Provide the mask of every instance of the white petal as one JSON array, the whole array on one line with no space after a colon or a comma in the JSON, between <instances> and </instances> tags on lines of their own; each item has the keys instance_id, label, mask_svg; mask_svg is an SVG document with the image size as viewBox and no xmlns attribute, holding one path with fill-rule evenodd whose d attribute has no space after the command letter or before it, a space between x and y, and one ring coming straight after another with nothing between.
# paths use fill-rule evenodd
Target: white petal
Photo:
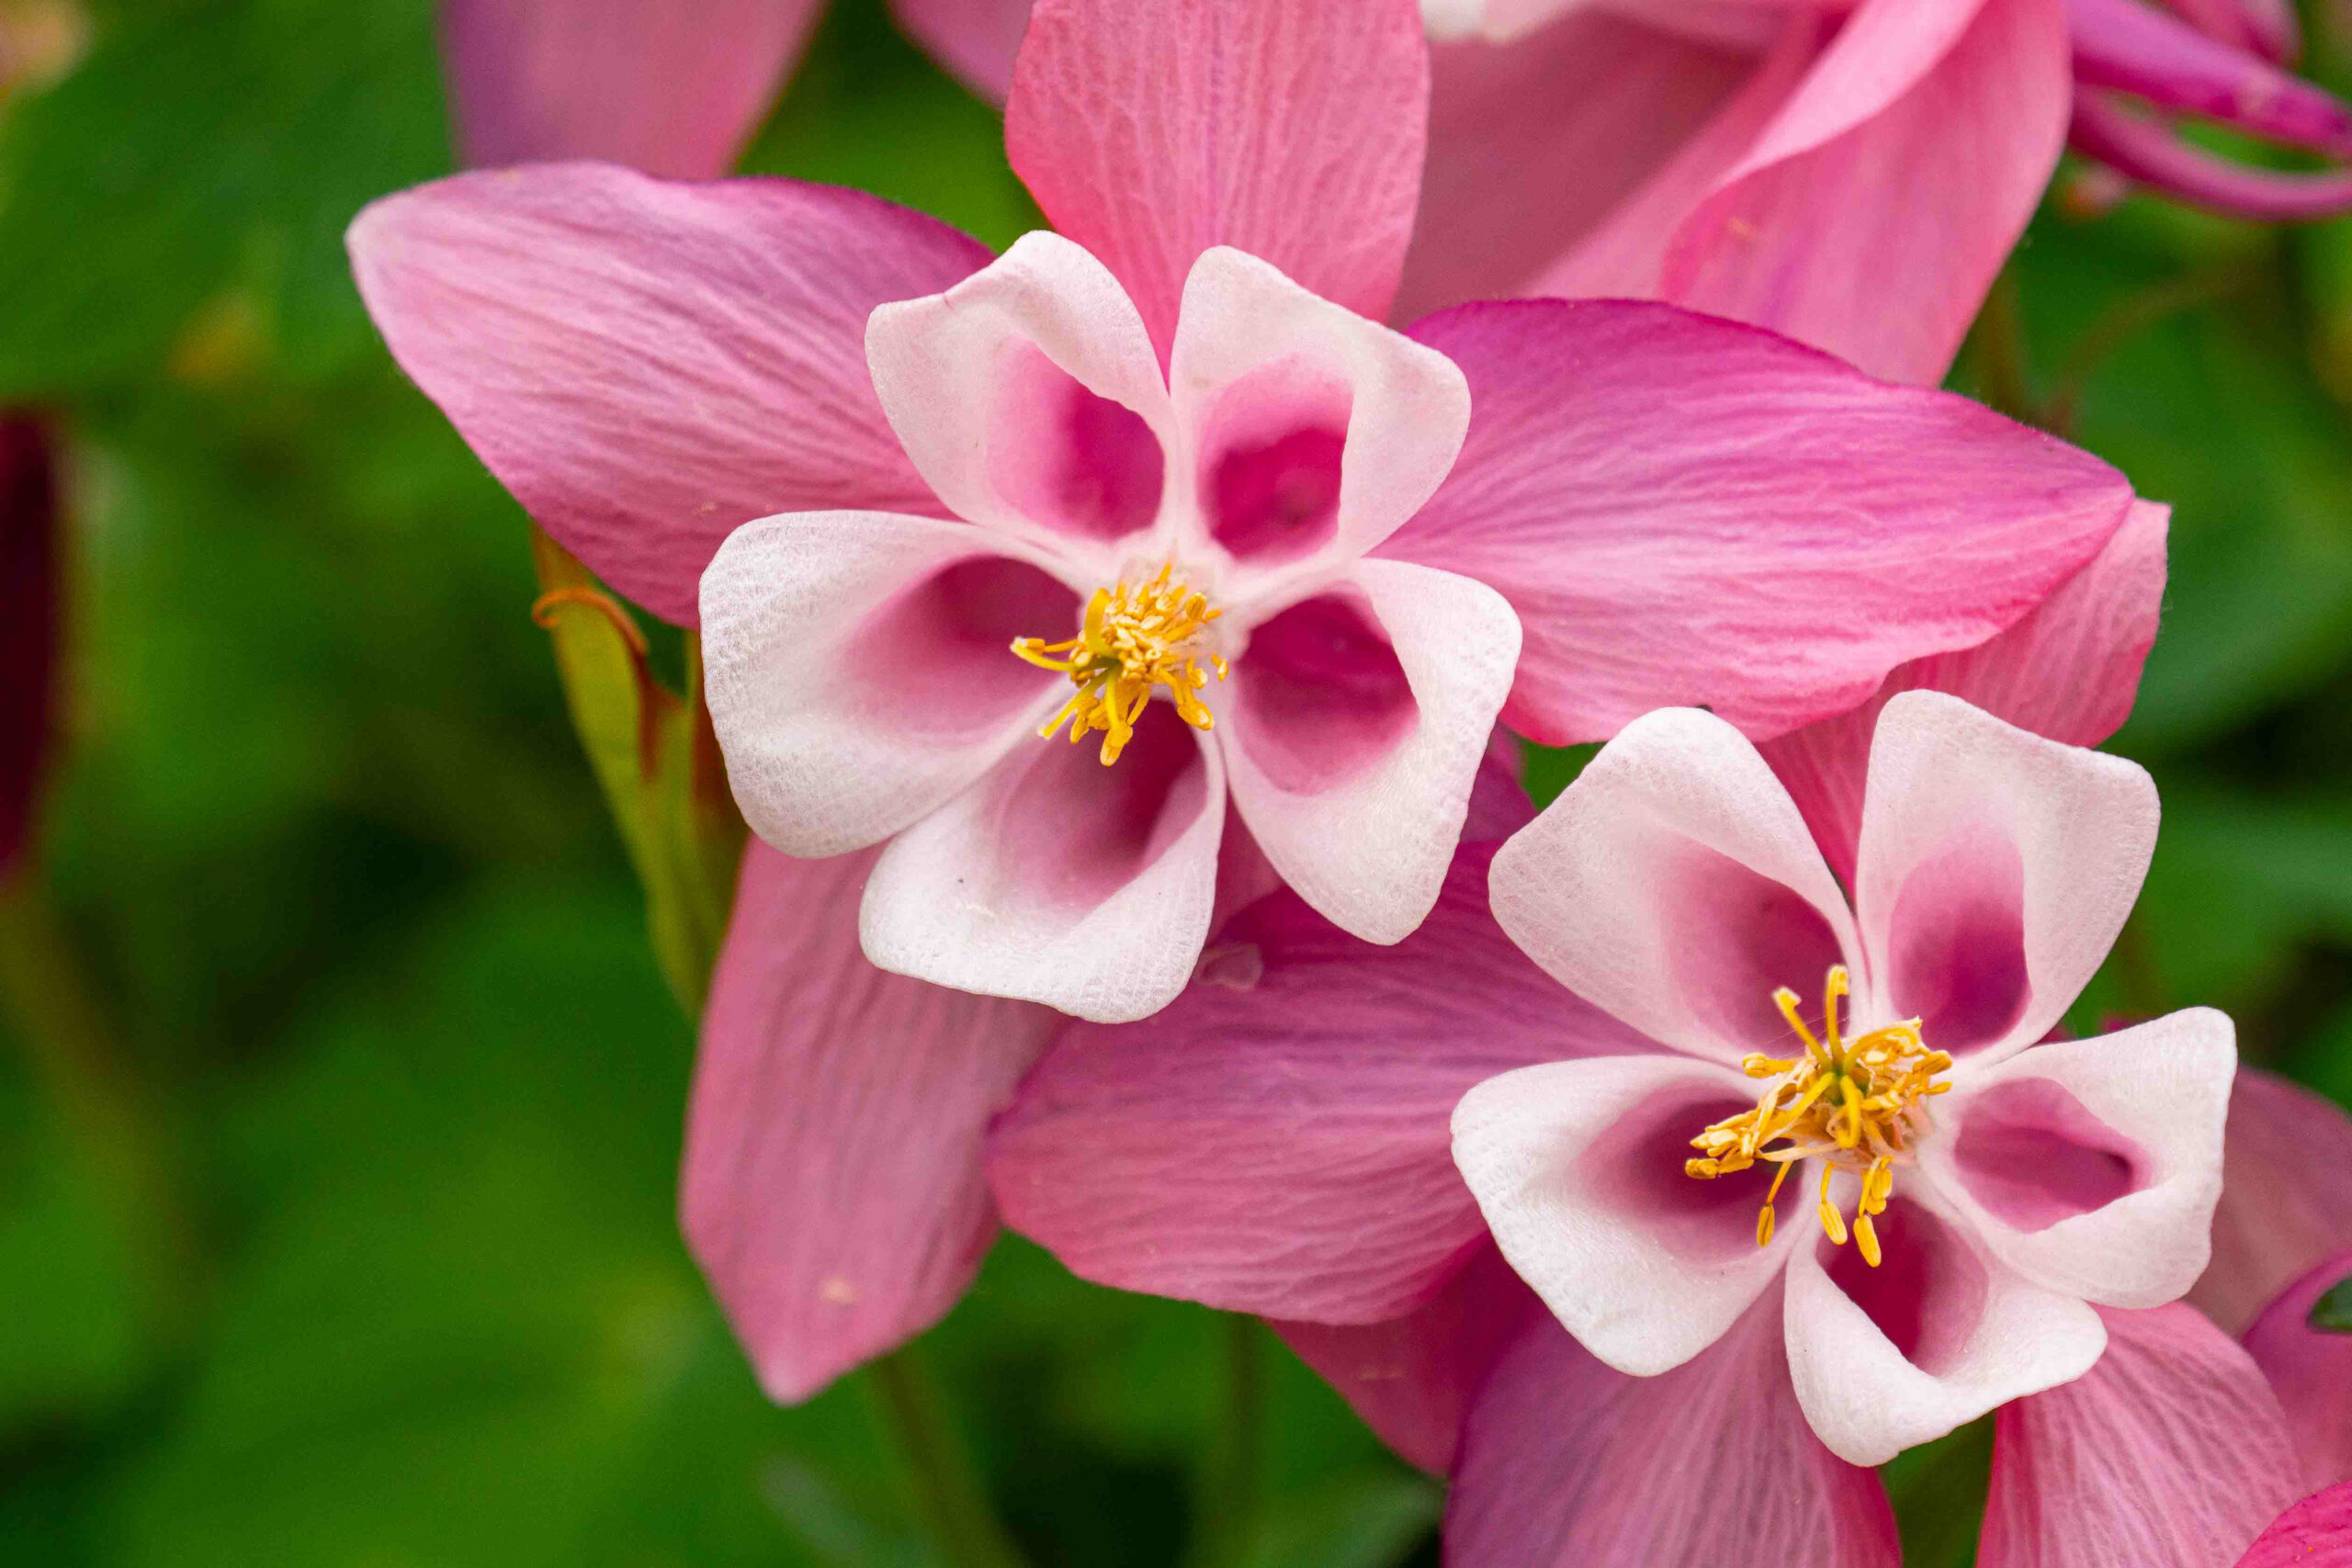
<instances>
[{"instance_id":1,"label":"white petal","mask_svg":"<svg viewBox=\"0 0 2352 1568\"><path fill-rule=\"evenodd\" d=\"M1801 1226L1783 1226L1770 1247L1756 1245L1757 1220L1772 1172L1765 1167L1712 1180L1684 1175L1690 1139L1713 1122L1752 1107L1757 1096L1749 1080L1716 1066L1668 1055L1566 1060L1518 1069L1481 1082L1463 1097L1453 1116L1454 1159L1507 1259L1587 1349L1617 1370L1637 1376L1657 1375L1685 1362L1719 1338L1777 1275Z\"/></svg>"},{"instance_id":2,"label":"white petal","mask_svg":"<svg viewBox=\"0 0 2352 1568\"><path fill-rule=\"evenodd\" d=\"M2042 1044L1961 1081L1951 1095L1934 1102L1939 1134L1921 1148L1921 1169L2003 1261L2040 1285L2104 1304L2146 1309L2177 1299L2190 1288L2208 1262L2212 1213L2222 1190L2222 1137L2236 1058L2231 1021L2211 1009L2185 1010L2100 1038Z\"/></svg>"},{"instance_id":3,"label":"white petal","mask_svg":"<svg viewBox=\"0 0 2352 1568\"><path fill-rule=\"evenodd\" d=\"M1938 1213L1916 1189L1907 1195L1899 1176L1894 1201L1878 1221L1885 1261L1874 1270L1861 1261L1856 1242L1834 1248L1816 1230L1791 1255L1784 1325L1793 1386L1814 1430L1832 1451L1855 1465L1881 1464L1906 1448L1943 1435L2005 1402L2078 1378L2096 1362L2107 1341L2097 1311L2074 1297L2041 1288L1979 1250L1962 1224ZM1840 1178L1840 1200L1850 1215L1854 1181ZM1849 1290L1877 1303L1876 1317ZM1899 1346L1881 1320L1911 1342Z\"/></svg>"},{"instance_id":4,"label":"white petal","mask_svg":"<svg viewBox=\"0 0 2352 1568\"><path fill-rule=\"evenodd\" d=\"M1104 547L1153 523L1166 481L1170 410L1159 366L1140 316L1114 276L1085 249L1059 235L1039 231L1023 236L1000 259L942 294L880 306L867 321L866 356L884 411L919 472L957 516L1070 544L1115 569Z\"/></svg>"},{"instance_id":5,"label":"white petal","mask_svg":"<svg viewBox=\"0 0 2352 1568\"><path fill-rule=\"evenodd\" d=\"M1059 678L1023 663L1008 650L1012 635L1067 636L1079 613L1075 595L1031 565L1003 558L1004 542L967 525L878 513L790 513L745 525L726 539L701 581L701 617L707 700L739 805L758 836L791 855L824 857L876 842L933 809L977 779L1051 711Z\"/></svg>"},{"instance_id":6,"label":"white petal","mask_svg":"<svg viewBox=\"0 0 2352 1568\"><path fill-rule=\"evenodd\" d=\"M1392 944L1416 930L1436 900L1464 820L1471 789L1513 673L1520 640L1519 622L1501 594L1467 578L1407 563L1365 559L1351 574L1367 616L1332 597L1304 604L1259 629L1233 673L1232 694L1218 720L1234 800L1258 843L1292 888L1334 923L1366 941Z\"/></svg>"},{"instance_id":7,"label":"white petal","mask_svg":"<svg viewBox=\"0 0 2352 1568\"><path fill-rule=\"evenodd\" d=\"M1203 253L1187 277L1170 361L1170 387L1183 459L1170 481L1195 501L1202 527L1239 564L1235 582L1296 577L1362 554L1395 531L1423 504L1450 470L1468 428L1467 379L1445 355L1306 291L1269 264L1226 246Z\"/></svg>"},{"instance_id":8,"label":"white petal","mask_svg":"<svg viewBox=\"0 0 2352 1568\"><path fill-rule=\"evenodd\" d=\"M1856 908L1883 1010L1894 1016L1923 1015L1928 1045L1984 1065L2045 1036L2102 963L2137 896L2155 841L2159 807L2146 771L2127 761L2031 735L1942 693L1912 690L1887 703L1873 736L1857 863Z\"/></svg>"},{"instance_id":9,"label":"white petal","mask_svg":"<svg viewBox=\"0 0 2352 1568\"><path fill-rule=\"evenodd\" d=\"M1844 899L1789 795L1749 742L1727 723L1697 709L1668 709L1643 716L1611 741L1554 805L1498 852L1489 881L1496 916L1511 938L1567 987L1660 1043L1731 1063L1758 1049L1783 1055L1792 1036L1770 999L1776 987L1792 987L1815 1013L1827 968L1858 952Z\"/></svg>"},{"instance_id":10,"label":"white petal","mask_svg":"<svg viewBox=\"0 0 2352 1568\"><path fill-rule=\"evenodd\" d=\"M895 838L866 885L860 919L865 952L879 967L961 989L1039 1001L1097 1022L1122 1022L1149 1015L1173 998L1191 977L1207 932L1225 811L1225 784L1217 750L1181 723L1166 702L1152 703L1115 766L1098 761L1099 735L1075 746L1061 739L1029 741L967 793Z\"/></svg>"}]
</instances>

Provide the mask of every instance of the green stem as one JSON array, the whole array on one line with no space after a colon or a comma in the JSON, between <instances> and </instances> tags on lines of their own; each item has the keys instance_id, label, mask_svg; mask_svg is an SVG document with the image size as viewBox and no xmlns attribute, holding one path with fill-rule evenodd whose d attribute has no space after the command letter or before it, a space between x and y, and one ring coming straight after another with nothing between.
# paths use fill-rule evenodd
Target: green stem
<instances>
[{"instance_id":1,"label":"green stem","mask_svg":"<svg viewBox=\"0 0 2352 1568\"><path fill-rule=\"evenodd\" d=\"M910 1346L879 1358L867 1365L865 1378L876 1409L911 1491L915 1507L942 1560L956 1568L1026 1568L1026 1560L994 1511L969 1455L948 1417L935 1385Z\"/></svg>"},{"instance_id":2,"label":"green stem","mask_svg":"<svg viewBox=\"0 0 2352 1568\"><path fill-rule=\"evenodd\" d=\"M96 1178L132 1247L148 1321L166 1343L191 1321L201 1277L200 1248L175 1178L175 1165L149 1098L116 1034L75 945L51 907L35 869L0 885L0 1014L22 1043L35 1078L85 1166Z\"/></svg>"},{"instance_id":3,"label":"green stem","mask_svg":"<svg viewBox=\"0 0 2352 1568\"><path fill-rule=\"evenodd\" d=\"M1224 1374L1216 1427L1210 1435L1194 1500L1193 1546L1189 1557L1193 1568L1230 1568L1243 1561L1258 1508L1261 1465L1265 1371L1261 1326L1247 1314L1230 1314L1223 1322Z\"/></svg>"}]
</instances>

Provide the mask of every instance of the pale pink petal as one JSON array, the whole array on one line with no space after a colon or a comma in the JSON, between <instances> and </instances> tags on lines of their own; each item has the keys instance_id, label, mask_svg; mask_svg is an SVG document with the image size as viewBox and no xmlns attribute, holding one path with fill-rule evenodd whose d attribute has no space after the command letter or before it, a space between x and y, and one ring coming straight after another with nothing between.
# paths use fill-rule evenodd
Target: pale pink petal
<instances>
[{"instance_id":1,"label":"pale pink petal","mask_svg":"<svg viewBox=\"0 0 2352 1568\"><path fill-rule=\"evenodd\" d=\"M2303 1485L2315 1489L2352 1480L2352 1333L2319 1327L2312 1315L2320 1300L2352 1278L2352 1250L2329 1258L2283 1292L2247 1332L2245 1343L2282 1405L2301 1465Z\"/></svg>"},{"instance_id":2,"label":"pale pink petal","mask_svg":"<svg viewBox=\"0 0 2352 1568\"><path fill-rule=\"evenodd\" d=\"M1392 944L1417 928L1435 902L1464 826L1474 783L1510 682L1519 645L1518 621L1498 593L1470 580L1401 562L1361 561L1341 590L1299 604L1258 628L1233 674L1232 692L1221 728L1232 796L1256 840L1291 887L1327 918L1366 941Z\"/></svg>"},{"instance_id":3,"label":"pale pink petal","mask_svg":"<svg viewBox=\"0 0 2352 1568\"><path fill-rule=\"evenodd\" d=\"M1774 1170L1765 1166L1708 1180L1684 1174L1692 1138L1708 1125L1755 1107L1754 1084L1724 1067L1670 1055L1546 1062L1488 1078L1465 1093L1453 1115L1453 1156L1504 1256L1579 1342L1611 1368L1646 1378L1679 1366L1716 1341L1778 1278L1803 1225L1785 1226L1771 1246L1758 1246L1758 1218Z\"/></svg>"},{"instance_id":4,"label":"pale pink petal","mask_svg":"<svg viewBox=\"0 0 2352 1568\"><path fill-rule=\"evenodd\" d=\"M1961 1221L1932 1204L1920 1185L1897 1179L1894 1201L1875 1220L1884 1261L1871 1268L1854 1243L1834 1247L1804 1213L1805 1241L1790 1257L1787 1291L1787 1347L1794 1390L1815 1433L1830 1450L1854 1464L1882 1464L1905 1449L1943 1435L2010 1400L2077 1379L2098 1359L2106 1337L2096 1311L2074 1297L2041 1288L1978 1249ZM1855 1182L1841 1177L1834 1191L1842 1209L1852 1210Z\"/></svg>"},{"instance_id":5,"label":"pale pink petal","mask_svg":"<svg viewBox=\"0 0 2352 1568\"><path fill-rule=\"evenodd\" d=\"M1061 1021L1048 1010L938 988L876 971L855 950L855 903L873 854L797 863L754 842L745 862L727 943L714 976L690 1106L680 1204L684 1233L770 1395L787 1402L808 1398L842 1372L930 1325L961 1295L998 1228L979 1165L985 1126Z\"/></svg>"},{"instance_id":6,"label":"pale pink petal","mask_svg":"<svg viewBox=\"0 0 2352 1568\"><path fill-rule=\"evenodd\" d=\"M2191 1310L2177 1305L2143 1312L2103 1310L2109 1348L2096 1368L2067 1386L2012 1404L1999 1415L1988 1504L1978 1559L1979 1568L2226 1568L2301 1490L2277 1403L2246 1354Z\"/></svg>"},{"instance_id":7,"label":"pale pink petal","mask_svg":"<svg viewBox=\"0 0 2352 1568\"><path fill-rule=\"evenodd\" d=\"M818 0L442 0L439 21L463 158L471 164L496 165L557 159L594 158L677 178L707 179L725 174L764 115L814 23Z\"/></svg>"},{"instance_id":8,"label":"pale pink petal","mask_svg":"<svg viewBox=\"0 0 2352 1568\"><path fill-rule=\"evenodd\" d=\"M1526 640L1506 724L1547 745L1604 738L1654 706L1703 704L1754 737L1770 736L1859 705L1905 660L1980 644L2020 619L2098 554L2126 517L2132 498L2125 479L2099 460L1947 393L1887 386L1771 334L1652 304L1536 300L1464 306L1418 324L1413 334L1453 358L1468 377L1474 404L1469 439L1446 484L1378 553L1475 576L1501 591L1520 614Z\"/></svg>"},{"instance_id":9,"label":"pale pink petal","mask_svg":"<svg viewBox=\"0 0 2352 1568\"><path fill-rule=\"evenodd\" d=\"M1665 261L1660 294L1690 308L1770 326L1890 378L1931 385L1940 380L1996 275L2036 207L2064 144L2072 89L2063 0L1862 0L1746 157L1681 226Z\"/></svg>"},{"instance_id":10,"label":"pale pink petal","mask_svg":"<svg viewBox=\"0 0 2352 1568\"><path fill-rule=\"evenodd\" d=\"M1629 724L1552 806L1498 854L1491 885L1495 917L1516 942L1566 987L1657 1042L1728 1064L1793 1039L1771 996L1785 986L1815 1003L1828 968L1843 961L1860 972L1850 915L1793 806L1752 746L1724 721L1694 710L1672 708Z\"/></svg>"},{"instance_id":11,"label":"pale pink petal","mask_svg":"<svg viewBox=\"0 0 2352 1568\"><path fill-rule=\"evenodd\" d=\"M890 841L868 883L859 919L865 953L882 968L957 988L1035 1000L1094 1021L1125 1022L1158 1011L1183 987L1199 958L1214 903L1226 795L1221 759L1163 703L1149 704L1115 766L1100 763L1097 743L1032 739L1013 749L984 779Z\"/></svg>"},{"instance_id":12,"label":"pale pink petal","mask_svg":"<svg viewBox=\"0 0 2352 1568\"><path fill-rule=\"evenodd\" d=\"M1566 290L1533 287L1546 267L1593 230L1699 131L1756 68L1747 50L1684 37L1606 10L1583 6L1508 48L1472 40L1434 47L1428 162L1422 179L1419 214L1394 314L1404 321L1464 300Z\"/></svg>"},{"instance_id":13,"label":"pale pink petal","mask_svg":"<svg viewBox=\"0 0 2352 1568\"><path fill-rule=\"evenodd\" d=\"M1950 693L2010 724L2075 746L2097 746L2120 728L2132 707L2144 660L2155 636L2165 587L2169 507L2135 501L2128 521L2095 558L2017 625L1973 648L1911 661L1893 671L1874 695L1857 708L1764 742L1759 748L1796 800L1832 868L1851 885L1871 734L1886 701L1902 690L1927 689Z\"/></svg>"},{"instance_id":14,"label":"pale pink petal","mask_svg":"<svg viewBox=\"0 0 2352 1568\"><path fill-rule=\"evenodd\" d=\"M1549 1315L1493 1247L1481 1247L1446 1282L1435 1297L1408 1315L1364 1325L1338 1325L1272 1319L1270 1324L1301 1359L1325 1378L1374 1432L1408 1461L1439 1475L1452 1470L1469 1403L1497 1359L1531 1322Z\"/></svg>"},{"instance_id":15,"label":"pale pink petal","mask_svg":"<svg viewBox=\"0 0 2352 1568\"><path fill-rule=\"evenodd\" d=\"M1822 17L1802 8L1758 10L1780 25L1763 39L1743 45L1752 59L1738 79L1724 85L1715 108L1593 228L1542 271L1523 294L1579 298L1657 298L1669 250L1690 215L1750 152L1803 85L1827 41Z\"/></svg>"},{"instance_id":16,"label":"pale pink petal","mask_svg":"<svg viewBox=\"0 0 2352 1568\"><path fill-rule=\"evenodd\" d=\"M1390 535L1426 502L1453 464L1470 419L1468 390L1460 370L1441 354L1303 289L1269 264L1227 246L1207 250L1190 272L1170 367L1170 389L1193 472L1176 480L1190 485L1211 539L1243 568L1237 592L1257 595L1287 567L1320 566L1361 555Z\"/></svg>"},{"instance_id":17,"label":"pale pink petal","mask_svg":"<svg viewBox=\"0 0 2352 1568\"><path fill-rule=\"evenodd\" d=\"M1002 103L1010 88L1016 58L1031 8L1030 0L891 0L891 10L900 28L935 60L978 94L994 103Z\"/></svg>"},{"instance_id":18,"label":"pale pink petal","mask_svg":"<svg viewBox=\"0 0 2352 1568\"><path fill-rule=\"evenodd\" d=\"M2239 1562L2236 1568L2352 1568L2352 1483L2346 1483L2302 1500L2279 1517Z\"/></svg>"},{"instance_id":19,"label":"pale pink petal","mask_svg":"<svg viewBox=\"0 0 2352 1568\"><path fill-rule=\"evenodd\" d=\"M1531 1061L1644 1047L1623 1028L1563 994L1504 939L1484 910L1485 854L1464 850L1437 908L1419 931L1394 948L1375 949L1343 934L1288 892L1257 904L1225 925L1203 960L1201 980L1148 1022L1115 1029L1075 1028L1028 1079L990 1140L989 1177L1009 1222L1091 1280L1290 1319L1368 1325L1412 1311L1427 1301L1486 1233L1449 1155L1447 1117L1470 1085Z\"/></svg>"},{"instance_id":20,"label":"pale pink petal","mask_svg":"<svg viewBox=\"0 0 2352 1568\"><path fill-rule=\"evenodd\" d=\"M2195 1008L2101 1037L2041 1044L1984 1072L1955 1077L1955 1091L1933 1103L1939 1135L1920 1150L1920 1168L2003 1262L2045 1287L2108 1305L2146 1308L2175 1301L2191 1286L2207 1262L2212 1209L2222 1189L2222 1131L2235 1063L2234 1031L2225 1015Z\"/></svg>"},{"instance_id":21,"label":"pale pink petal","mask_svg":"<svg viewBox=\"0 0 2352 1568\"><path fill-rule=\"evenodd\" d=\"M611 166L563 165L461 175L376 201L355 220L347 239L361 294L395 357L532 515L615 588L667 619L694 624L698 578L721 539L743 522L788 510L852 509L937 514L939 504L908 462L874 395L863 351L865 318L877 303L939 291L987 262L980 246L930 219L857 193L775 180L674 186Z\"/></svg>"},{"instance_id":22,"label":"pale pink petal","mask_svg":"<svg viewBox=\"0 0 2352 1568\"><path fill-rule=\"evenodd\" d=\"M1760 1299L1721 1341L1697 1359L1658 1378L1633 1379L1608 1370L1549 1321L1532 1325L1504 1357L1472 1405L1449 1505L1445 1560L1458 1568L1681 1568L1681 1564L1804 1564L1808 1568L1897 1568L1902 1559L1894 1516L1876 1475L1838 1461L1814 1438L1790 1392L1776 1291Z\"/></svg>"},{"instance_id":23,"label":"pale pink petal","mask_svg":"<svg viewBox=\"0 0 2352 1568\"><path fill-rule=\"evenodd\" d=\"M1376 321L1386 315L1410 235L1424 143L1428 85L1427 52L1413 0L1040 0L1032 14L1008 102L1006 137L1012 162L1056 228L1102 257L1127 286L1164 356L1174 337L1181 289L1196 258L1211 246L1230 245L1270 262L1311 292Z\"/></svg>"},{"instance_id":24,"label":"pale pink petal","mask_svg":"<svg viewBox=\"0 0 2352 1568\"><path fill-rule=\"evenodd\" d=\"M2188 1300L2230 1333L2242 1333L2270 1300L2322 1258L2352 1247L2352 1117L2332 1101L2266 1071L2242 1066L2233 1092L2224 1141L2223 1190L2212 1226L2212 1259Z\"/></svg>"},{"instance_id":25,"label":"pale pink petal","mask_svg":"<svg viewBox=\"0 0 2352 1568\"><path fill-rule=\"evenodd\" d=\"M707 701L739 807L760 837L791 855L825 856L877 842L946 803L1034 732L1069 692L1067 681L1013 657L1008 646L1016 635L1059 635L1078 615L1077 595L1036 567L993 554L991 540L968 525L869 513L802 513L747 524L725 541L704 577L701 610Z\"/></svg>"},{"instance_id":26,"label":"pale pink petal","mask_svg":"<svg viewBox=\"0 0 2352 1568\"><path fill-rule=\"evenodd\" d=\"M880 306L874 312L865 335L876 391L914 466L956 515L1009 531L1077 537L1104 545L1148 527L1159 510L1166 467L1161 442L1170 427L1166 386L1141 321L1116 279L1086 250L1042 230L1026 235L1001 258L942 294Z\"/></svg>"},{"instance_id":27,"label":"pale pink petal","mask_svg":"<svg viewBox=\"0 0 2352 1568\"><path fill-rule=\"evenodd\" d=\"M2049 1032L2104 960L2139 893L2155 841L2159 811L2154 784L2137 763L2031 735L1943 693L1912 690L1886 703L1874 733L1860 840L1854 903L1878 998L1894 1016L1920 1016L1931 1047L1983 1066L2024 1049Z\"/></svg>"}]
</instances>

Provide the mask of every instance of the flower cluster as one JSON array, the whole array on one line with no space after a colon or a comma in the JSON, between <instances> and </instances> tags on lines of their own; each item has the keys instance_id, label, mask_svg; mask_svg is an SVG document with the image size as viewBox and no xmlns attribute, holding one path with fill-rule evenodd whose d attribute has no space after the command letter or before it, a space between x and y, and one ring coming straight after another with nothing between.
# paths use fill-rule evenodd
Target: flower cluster
<instances>
[{"instance_id":1,"label":"flower cluster","mask_svg":"<svg viewBox=\"0 0 2352 1568\"><path fill-rule=\"evenodd\" d=\"M1850 7L1475 0L925 0L908 19L1005 107L1009 155L1051 224L996 256L929 218L848 191L775 180L681 184L586 161L477 171L379 201L350 231L357 282L393 354L538 523L621 592L700 635L710 716L752 842L704 1021L682 1199L686 1233L771 1393L796 1400L932 1322L959 1296L1001 1217L1093 1280L1266 1315L1406 1457L1452 1474L1448 1560L1471 1564L1897 1561L1876 1463L1997 1411L1984 1562L2225 1568L2300 1497L2352 1475L2346 1344L2309 1325L2352 1247L2352 1127L2292 1089L2237 1070L2230 1020L2201 1008L2089 1033L2075 1003L2126 926L2158 834L2150 776L2098 747L2129 713L2163 597L2167 513L2098 457L1935 389L2071 137L2117 175L2244 213L2312 214L2352 203L2343 175L2241 168L2177 139L2165 117L2189 113L2331 157L2352 156L2352 111L2290 73L2291 14L2270 1L1863 0ZM539 69L573 7L457 4L447 21L468 141L484 161L598 153L685 175L721 168L806 28L807 6L652 7L571 76ZM1516 738L1601 749L1540 816L1519 787ZM2341 1493L2290 1514L2249 1563L2342 1516ZM668 112L658 84L701 71L692 114Z\"/></svg>"}]
</instances>

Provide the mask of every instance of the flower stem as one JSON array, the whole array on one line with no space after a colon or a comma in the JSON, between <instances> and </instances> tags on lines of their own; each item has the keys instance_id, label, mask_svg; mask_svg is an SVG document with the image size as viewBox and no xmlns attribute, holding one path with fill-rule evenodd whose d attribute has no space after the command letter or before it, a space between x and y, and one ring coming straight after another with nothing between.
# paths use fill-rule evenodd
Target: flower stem
<instances>
[{"instance_id":1,"label":"flower stem","mask_svg":"<svg viewBox=\"0 0 2352 1568\"><path fill-rule=\"evenodd\" d=\"M1223 1375L1216 1426L1208 1438L1194 1500L1191 1568L1231 1568L1242 1561L1251 1537L1261 1483L1265 1371L1261 1325L1246 1314L1227 1314L1222 1321Z\"/></svg>"},{"instance_id":2,"label":"flower stem","mask_svg":"<svg viewBox=\"0 0 2352 1568\"><path fill-rule=\"evenodd\" d=\"M1027 1568L1026 1560L996 1514L970 1457L948 1416L933 1381L908 1346L868 1363L865 1379L876 1412L899 1459L922 1523L942 1560L955 1568Z\"/></svg>"}]
</instances>

